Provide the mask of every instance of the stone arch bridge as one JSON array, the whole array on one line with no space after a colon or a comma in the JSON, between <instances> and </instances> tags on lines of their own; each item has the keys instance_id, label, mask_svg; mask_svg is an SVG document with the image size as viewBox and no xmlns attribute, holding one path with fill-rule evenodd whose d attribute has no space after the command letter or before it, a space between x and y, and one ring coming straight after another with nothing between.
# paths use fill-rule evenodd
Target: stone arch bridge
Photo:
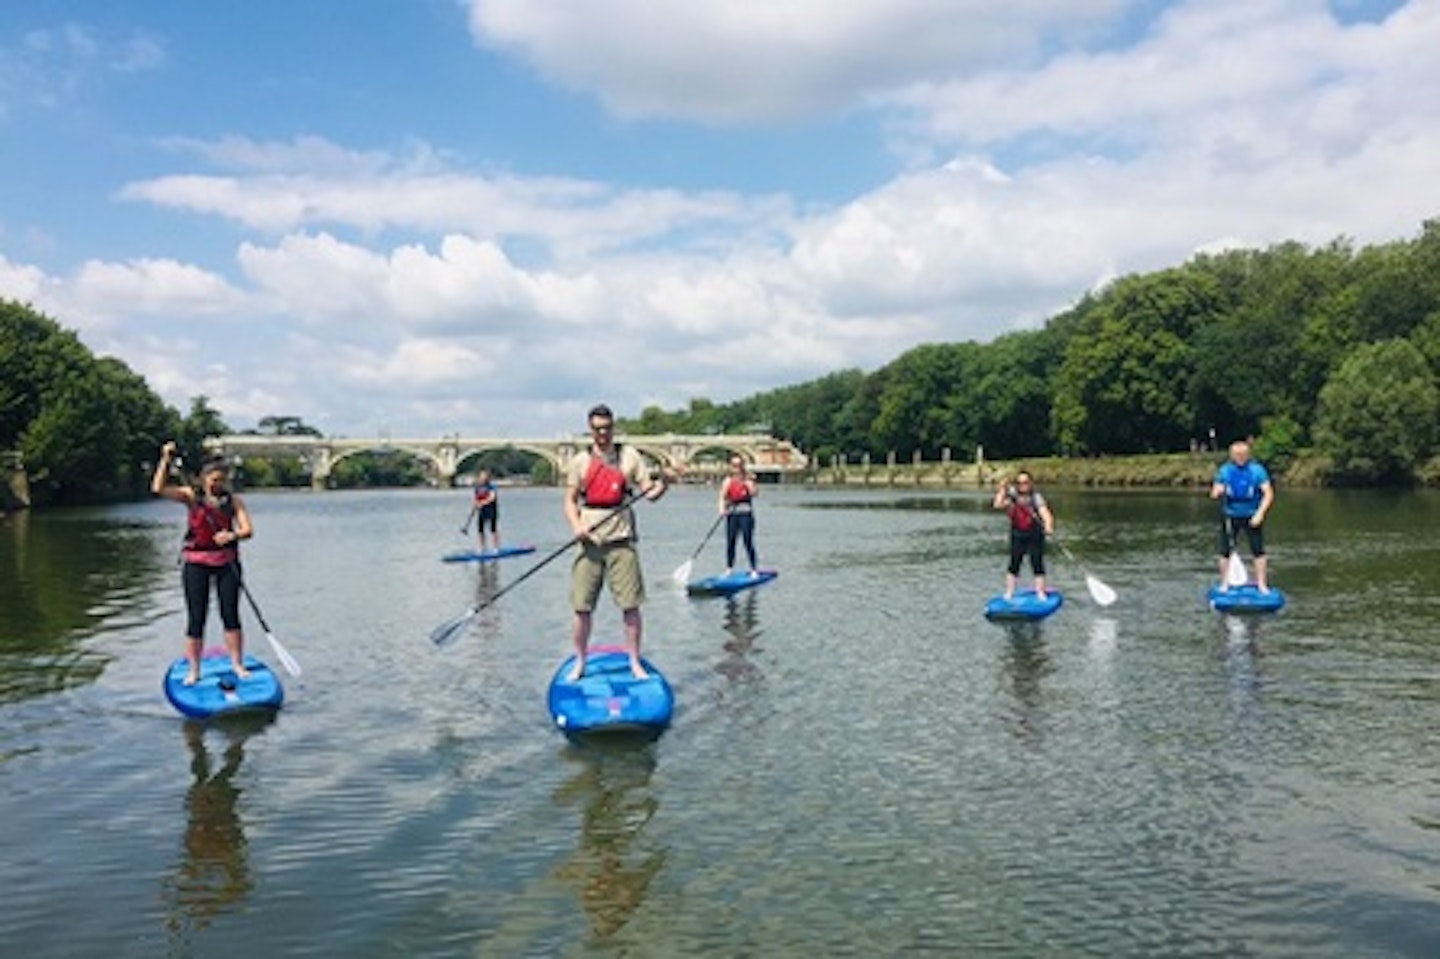
<instances>
[{"instance_id":1,"label":"stone arch bridge","mask_svg":"<svg viewBox=\"0 0 1440 959\"><path fill-rule=\"evenodd\" d=\"M235 434L209 437L203 442L207 452L242 462L246 457L296 456L309 471L314 489L325 489L336 464L362 452L405 452L431 464L441 485L451 485L465 461L487 451L516 450L534 454L550 462L556 477L564 476L572 459L589 445L586 435L553 439L520 439L448 435L437 439L355 438L332 438L302 435ZM808 464L807 456L788 441L761 434L729 434L707 435L659 434L616 437L619 443L631 445L659 467L682 472L707 471L717 452L741 455L758 477L776 479L783 475L805 471Z\"/></svg>"}]
</instances>

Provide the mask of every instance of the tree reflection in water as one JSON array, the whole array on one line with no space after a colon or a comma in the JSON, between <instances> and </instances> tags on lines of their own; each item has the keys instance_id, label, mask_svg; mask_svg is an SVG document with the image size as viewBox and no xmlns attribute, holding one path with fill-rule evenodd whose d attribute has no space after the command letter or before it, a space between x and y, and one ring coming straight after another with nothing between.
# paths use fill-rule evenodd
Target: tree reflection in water
<instances>
[{"instance_id":1,"label":"tree reflection in water","mask_svg":"<svg viewBox=\"0 0 1440 959\"><path fill-rule=\"evenodd\" d=\"M187 941L192 934L205 928L215 916L237 907L254 886L242 821L237 808L242 791L235 781L243 760L246 740L273 722L273 714L258 713L209 724L193 720L183 723L184 738L191 757L192 783L185 797L186 820L181 855L167 884L171 936ZM225 737L218 767L206 743L207 731Z\"/></svg>"},{"instance_id":2,"label":"tree reflection in water","mask_svg":"<svg viewBox=\"0 0 1440 959\"><path fill-rule=\"evenodd\" d=\"M556 877L575 887L595 937L605 940L620 931L644 902L651 882L664 866L668 851L646 842L641 834L659 806L650 784L656 764L654 743L626 738L567 747L566 757L579 765L576 773L559 787L554 797L558 805L581 807L580 843L573 857L557 869Z\"/></svg>"}]
</instances>

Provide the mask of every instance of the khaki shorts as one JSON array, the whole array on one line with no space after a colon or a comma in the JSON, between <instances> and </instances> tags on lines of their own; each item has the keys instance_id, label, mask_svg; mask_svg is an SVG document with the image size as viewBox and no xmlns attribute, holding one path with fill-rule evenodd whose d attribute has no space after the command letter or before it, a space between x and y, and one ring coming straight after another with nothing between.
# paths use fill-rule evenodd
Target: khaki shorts
<instances>
[{"instance_id":1,"label":"khaki shorts","mask_svg":"<svg viewBox=\"0 0 1440 959\"><path fill-rule=\"evenodd\" d=\"M643 578L638 553L632 541L625 540L598 545L587 540L583 542L572 567L570 597L572 608L578 612L590 612L595 608L603 582L608 580L611 593L617 605L623 610L638 608L645 600Z\"/></svg>"}]
</instances>

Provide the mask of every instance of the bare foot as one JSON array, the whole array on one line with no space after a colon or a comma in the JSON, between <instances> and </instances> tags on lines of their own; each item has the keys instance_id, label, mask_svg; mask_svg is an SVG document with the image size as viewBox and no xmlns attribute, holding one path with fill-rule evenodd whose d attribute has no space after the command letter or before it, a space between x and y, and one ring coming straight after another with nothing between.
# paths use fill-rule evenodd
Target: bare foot
<instances>
[{"instance_id":1,"label":"bare foot","mask_svg":"<svg viewBox=\"0 0 1440 959\"><path fill-rule=\"evenodd\" d=\"M583 677L586 663L582 660L577 662L568 675L568 681L573 683L578 681Z\"/></svg>"},{"instance_id":2,"label":"bare foot","mask_svg":"<svg viewBox=\"0 0 1440 959\"><path fill-rule=\"evenodd\" d=\"M249 670L245 668L242 664L234 663L233 666L233 670L237 677L241 679L246 679L250 678L251 674Z\"/></svg>"},{"instance_id":3,"label":"bare foot","mask_svg":"<svg viewBox=\"0 0 1440 959\"><path fill-rule=\"evenodd\" d=\"M1268 595L1270 592L1268 585L1262 584L1257 584L1257 588L1258 592L1262 595Z\"/></svg>"},{"instance_id":4,"label":"bare foot","mask_svg":"<svg viewBox=\"0 0 1440 959\"><path fill-rule=\"evenodd\" d=\"M193 670L188 673L183 682L183 685L187 686L191 686L197 683L200 677L198 671Z\"/></svg>"},{"instance_id":5,"label":"bare foot","mask_svg":"<svg viewBox=\"0 0 1440 959\"><path fill-rule=\"evenodd\" d=\"M636 679L644 680L649 678L649 674L644 668L638 659L632 659L630 663L632 674Z\"/></svg>"},{"instance_id":6,"label":"bare foot","mask_svg":"<svg viewBox=\"0 0 1440 959\"><path fill-rule=\"evenodd\" d=\"M1048 597L1047 593L1041 591L1037 591L1036 596L1038 601L1042 602L1046 601Z\"/></svg>"}]
</instances>

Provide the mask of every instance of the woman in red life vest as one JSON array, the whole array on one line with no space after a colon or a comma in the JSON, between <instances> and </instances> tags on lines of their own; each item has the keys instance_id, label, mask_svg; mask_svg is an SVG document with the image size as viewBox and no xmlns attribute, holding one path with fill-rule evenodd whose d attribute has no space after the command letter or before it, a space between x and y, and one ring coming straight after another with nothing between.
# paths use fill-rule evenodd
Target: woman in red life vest
<instances>
[{"instance_id":1,"label":"woman in red life vest","mask_svg":"<svg viewBox=\"0 0 1440 959\"><path fill-rule=\"evenodd\" d=\"M749 475L743 458L733 455L730 460L730 474L721 484L718 503L719 512L726 517L726 576L730 575L734 569L737 539L743 539L752 577L758 575L756 553L753 542L754 525L753 500L758 494L758 486L753 476Z\"/></svg>"},{"instance_id":2,"label":"woman in red life vest","mask_svg":"<svg viewBox=\"0 0 1440 959\"><path fill-rule=\"evenodd\" d=\"M642 679L648 676L639 657L643 626L640 608L645 596L640 560L635 546L638 538L633 510L626 503L632 489L651 501L659 499L668 488L663 477L652 477L637 450L614 441L614 416L608 406L600 405L590 410L588 420L593 442L588 450L576 456L570 465L564 502L565 514L579 547L572 569L570 600L574 615L575 664L569 680L576 681L584 674L593 613L602 585L608 581L612 597L621 609L632 673Z\"/></svg>"},{"instance_id":3,"label":"woman in red life vest","mask_svg":"<svg viewBox=\"0 0 1440 959\"><path fill-rule=\"evenodd\" d=\"M187 530L182 549L182 580L187 610L185 653L189 666L186 684L197 682L212 581L218 599L225 640L237 676L244 678L250 674L243 664L243 637L239 609L240 575L238 542L253 535L251 520L243 499L226 488L227 468L223 460L209 460L201 469L198 487L169 483L169 473L177 450L173 440L163 445L152 481L152 493L184 504L188 512Z\"/></svg>"},{"instance_id":4,"label":"woman in red life vest","mask_svg":"<svg viewBox=\"0 0 1440 959\"><path fill-rule=\"evenodd\" d=\"M500 540L498 530L498 491L487 469L479 469L474 484L472 502L472 514L478 517L477 529L479 549L482 553L486 551L486 527L489 527L491 544L489 548L498 551L500 547Z\"/></svg>"},{"instance_id":5,"label":"woman in red life vest","mask_svg":"<svg viewBox=\"0 0 1440 959\"><path fill-rule=\"evenodd\" d=\"M1006 511L1010 521L1010 554L1005 583L1005 598L1012 601L1023 559L1028 555L1034 579L1034 589L1038 599L1046 599L1044 555L1045 535L1053 535L1053 516L1044 497L1034 487L1033 479L1028 472L1020 471L1012 484L1004 480L997 491L992 504L994 508Z\"/></svg>"}]
</instances>

